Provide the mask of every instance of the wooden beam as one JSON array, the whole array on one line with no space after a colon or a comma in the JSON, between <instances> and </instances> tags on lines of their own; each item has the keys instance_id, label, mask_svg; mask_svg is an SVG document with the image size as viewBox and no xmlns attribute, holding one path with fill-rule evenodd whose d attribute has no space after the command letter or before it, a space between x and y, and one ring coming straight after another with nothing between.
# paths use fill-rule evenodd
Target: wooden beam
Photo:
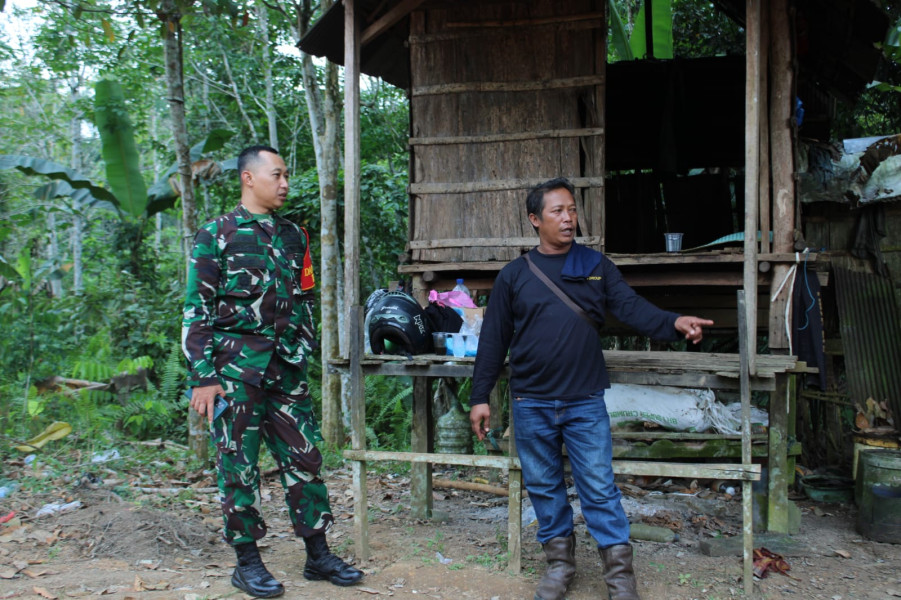
<instances>
[{"instance_id":1,"label":"wooden beam","mask_svg":"<svg viewBox=\"0 0 901 600\"><path fill-rule=\"evenodd\" d=\"M640 475L649 476L724 479L750 481L760 480L761 465L755 464L744 465L733 463L707 463L701 464L642 461L613 460L613 469L616 474ZM512 469L522 469L518 458L502 456L448 454L389 451L367 451L345 450L343 454L345 458L354 461L392 461L416 463L425 463L477 467Z\"/></svg>"},{"instance_id":2,"label":"wooden beam","mask_svg":"<svg viewBox=\"0 0 901 600\"><path fill-rule=\"evenodd\" d=\"M419 6L425 0L403 0L365 29L361 36L360 42L362 46L366 45L373 39L379 36L405 17Z\"/></svg>"},{"instance_id":3,"label":"wooden beam","mask_svg":"<svg viewBox=\"0 0 901 600\"><path fill-rule=\"evenodd\" d=\"M427 86L414 87L410 93L414 97L477 92L481 93L490 92L520 92L533 91L537 92L550 90L583 87L588 87L604 84L604 76L589 75L569 78L532 80L509 82L502 82L488 81L442 84Z\"/></svg>"},{"instance_id":4,"label":"wooden beam","mask_svg":"<svg viewBox=\"0 0 901 600\"><path fill-rule=\"evenodd\" d=\"M490 21L486 20L482 21L448 21L445 25L449 28L484 28L491 27L496 28L505 27L519 27L541 25L552 25L582 21L594 21L605 18L604 12L593 12L591 13L522 19L498 20Z\"/></svg>"},{"instance_id":5,"label":"wooden beam","mask_svg":"<svg viewBox=\"0 0 901 600\"><path fill-rule=\"evenodd\" d=\"M460 28L429 33L421 33L421 28L416 33L411 29L411 33L407 40L410 46L423 45L450 41L463 42L480 38L497 36L497 31L493 28ZM599 29L599 24L595 21L573 21L559 24L532 24L531 28L553 27L561 33L565 33ZM415 17L416 12L411 17Z\"/></svg>"},{"instance_id":6,"label":"wooden beam","mask_svg":"<svg viewBox=\"0 0 901 600\"><path fill-rule=\"evenodd\" d=\"M408 242L407 249L424 249L466 247L487 247L491 246L500 247L533 247L538 245L539 237L530 237L479 238L436 239L428 240L415 240ZM597 244L600 239L598 235L588 237L577 237L576 240L579 244L586 245Z\"/></svg>"},{"instance_id":7,"label":"wooden beam","mask_svg":"<svg viewBox=\"0 0 901 600\"><path fill-rule=\"evenodd\" d=\"M483 181L457 182L411 183L408 187L408 193L416 195L462 193L511 190L528 190L546 181L548 177L543 178L515 179ZM575 188L596 187L603 187L605 183L603 177L574 177L569 179Z\"/></svg>"},{"instance_id":8,"label":"wooden beam","mask_svg":"<svg viewBox=\"0 0 901 600\"><path fill-rule=\"evenodd\" d=\"M684 264L713 264L720 263L735 264L744 262L744 255L740 253L724 253L719 251L687 254L665 253L643 254L610 254L606 255L619 267L625 267L639 265L646 266ZM417 273L433 271L498 271L504 267L508 261L482 261L474 262L420 263L401 265L397 268L399 273ZM799 259L795 253L770 253L758 255L761 262L780 263L794 263ZM817 259L817 254L808 254L807 263L814 263Z\"/></svg>"},{"instance_id":9,"label":"wooden beam","mask_svg":"<svg viewBox=\"0 0 901 600\"><path fill-rule=\"evenodd\" d=\"M410 146L443 145L481 143L495 143L517 141L524 141L578 137L604 136L604 127L592 127L590 128L542 130L465 136L452 136L409 138L408 142Z\"/></svg>"},{"instance_id":10,"label":"wooden beam","mask_svg":"<svg viewBox=\"0 0 901 600\"><path fill-rule=\"evenodd\" d=\"M759 90L760 82L760 0L746 0L746 82L745 105L746 116L745 123L745 209L744 232L744 292L749 306L757 306L757 245L759 182L759 122L760 100ZM747 331L751 333L746 340L749 369L751 374L755 374L756 334L756 311L746 311Z\"/></svg>"}]
</instances>

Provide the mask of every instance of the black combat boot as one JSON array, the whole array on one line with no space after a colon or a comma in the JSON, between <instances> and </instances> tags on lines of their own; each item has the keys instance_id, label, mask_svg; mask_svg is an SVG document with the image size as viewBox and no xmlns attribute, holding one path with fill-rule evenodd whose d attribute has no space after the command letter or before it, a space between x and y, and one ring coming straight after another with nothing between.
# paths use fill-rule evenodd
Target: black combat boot
<instances>
[{"instance_id":1,"label":"black combat boot","mask_svg":"<svg viewBox=\"0 0 901 600\"><path fill-rule=\"evenodd\" d=\"M306 546L307 554L303 575L307 580L327 580L338 586L350 586L360 581L363 577L363 572L347 564L329 550L324 532L311 537L303 538Z\"/></svg>"},{"instance_id":2,"label":"black combat boot","mask_svg":"<svg viewBox=\"0 0 901 600\"><path fill-rule=\"evenodd\" d=\"M270 598L280 596L285 592L282 584L274 578L264 565L255 542L240 544L234 546L237 556L237 564L232 577L232 584L239 589L255 597L262 598Z\"/></svg>"}]
</instances>

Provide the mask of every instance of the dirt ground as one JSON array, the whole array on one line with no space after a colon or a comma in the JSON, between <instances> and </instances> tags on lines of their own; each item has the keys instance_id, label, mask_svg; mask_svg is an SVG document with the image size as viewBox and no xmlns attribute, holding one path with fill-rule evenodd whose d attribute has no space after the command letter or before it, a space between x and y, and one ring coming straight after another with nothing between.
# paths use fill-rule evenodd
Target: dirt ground
<instances>
[{"instance_id":1,"label":"dirt ground","mask_svg":"<svg viewBox=\"0 0 901 600\"><path fill-rule=\"evenodd\" d=\"M0 527L0 599L105 598L166 599L246 598L229 584L235 556L216 533L220 525L216 493L201 490L160 508L141 504L142 494L127 502L102 482L82 482L55 493L27 494L20 490L0 500L0 518L16 510L16 515ZM293 539L276 478L267 478L263 504L270 532L261 545L265 562L286 587L286 599L434 598L439 599L531 599L544 565L532 524L523 535L523 572L516 576L505 572L506 499L483 492L436 489L434 495L435 520L423 521L410 518L409 478L384 472L369 476L371 558L359 566L367 574L361 585L342 589L325 582L308 582L302 577L303 545ZM667 492L687 483L625 485L627 509L634 523L653 504L667 506L644 520L680 530L674 542L634 541L641 596L647 600L719 599L743 597L740 557L706 557L699 548L704 539L740 533L740 502L701 486L682 493ZM854 505L816 503L800 498L801 530L794 538L797 550L786 555L788 575L773 573L755 583L757 599L888 599L901 596L901 547L869 541L854 531ZM337 523L330 534L330 545L335 552L354 561L351 478L347 467L329 472L330 495ZM577 558L579 573L566 598L573 600L607 598L598 557L581 519L577 517ZM37 519L34 514L47 503L77 501L81 508ZM470 480L489 473L457 471L441 473L442 477Z\"/></svg>"}]
</instances>

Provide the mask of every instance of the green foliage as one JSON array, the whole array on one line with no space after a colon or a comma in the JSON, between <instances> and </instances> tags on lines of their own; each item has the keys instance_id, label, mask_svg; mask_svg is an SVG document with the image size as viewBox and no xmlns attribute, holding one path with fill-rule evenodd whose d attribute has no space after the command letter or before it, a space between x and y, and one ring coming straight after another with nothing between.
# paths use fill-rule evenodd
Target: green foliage
<instances>
[{"instance_id":1,"label":"green foliage","mask_svg":"<svg viewBox=\"0 0 901 600\"><path fill-rule=\"evenodd\" d=\"M409 448L412 428L412 382L407 377L389 377L376 376L366 378L366 421L367 439L371 447L395 450L404 450Z\"/></svg>"},{"instance_id":2,"label":"green foliage","mask_svg":"<svg viewBox=\"0 0 901 600\"><path fill-rule=\"evenodd\" d=\"M107 180L122 208L125 212L136 218L143 213L147 199L146 185L141 174L138 154L134 139L133 128L129 119L121 86L115 81L104 79L95 84L94 119L100 135Z\"/></svg>"},{"instance_id":3,"label":"green foliage","mask_svg":"<svg viewBox=\"0 0 901 600\"><path fill-rule=\"evenodd\" d=\"M0 155L0 170L16 169L27 175L41 175L51 179L63 181L76 190L86 189L95 201L104 200L118 207L119 203L115 195L106 189L96 185L84 175L59 163L29 156L11 155Z\"/></svg>"},{"instance_id":4,"label":"green foliage","mask_svg":"<svg viewBox=\"0 0 901 600\"><path fill-rule=\"evenodd\" d=\"M671 0L656 0L652 3L651 22L653 49L653 57L659 59L668 59L673 58L673 25ZM646 35L646 10L649 3L643 3L637 14L630 39L630 45L633 56L644 58L649 56Z\"/></svg>"},{"instance_id":5,"label":"green foliage","mask_svg":"<svg viewBox=\"0 0 901 600\"><path fill-rule=\"evenodd\" d=\"M610 37L612 54L610 59L629 60L633 60L634 58L631 47L629 43L629 37L614 0L609 0L608 4L610 15L611 32Z\"/></svg>"}]
</instances>

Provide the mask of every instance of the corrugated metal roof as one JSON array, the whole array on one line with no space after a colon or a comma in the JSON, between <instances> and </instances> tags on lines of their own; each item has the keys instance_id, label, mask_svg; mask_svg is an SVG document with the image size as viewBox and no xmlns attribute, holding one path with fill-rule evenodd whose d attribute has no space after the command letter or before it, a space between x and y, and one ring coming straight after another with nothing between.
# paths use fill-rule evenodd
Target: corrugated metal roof
<instances>
[{"instance_id":1,"label":"corrugated metal roof","mask_svg":"<svg viewBox=\"0 0 901 600\"><path fill-rule=\"evenodd\" d=\"M869 396L878 401L886 400L897 428L901 419L901 320L891 280L874 274L855 271L835 264L834 269L837 301L849 394L853 401L863 404Z\"/></svg>"}]
</instances>

